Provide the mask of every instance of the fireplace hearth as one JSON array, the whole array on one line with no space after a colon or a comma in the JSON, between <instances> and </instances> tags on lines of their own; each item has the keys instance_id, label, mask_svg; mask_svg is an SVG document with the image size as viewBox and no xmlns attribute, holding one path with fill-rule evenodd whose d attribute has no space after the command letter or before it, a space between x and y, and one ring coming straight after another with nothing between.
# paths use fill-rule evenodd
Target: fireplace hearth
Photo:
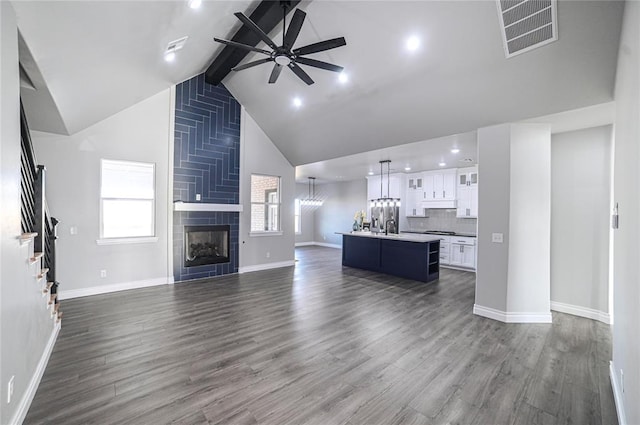
<instances>
[{"instance_id":1,"label":"fireplace hearth","mask_svg":"<svg viewBox=\"0 0 640 425\"><path fill-rule=\"evenodd\" d=\"M205 225L203 226L184 226L185 241L184 254L184 267L191 267L213 264L226 263L230 262L229 248L230 244L230 225Z\"/></svg>"}]
</instances>

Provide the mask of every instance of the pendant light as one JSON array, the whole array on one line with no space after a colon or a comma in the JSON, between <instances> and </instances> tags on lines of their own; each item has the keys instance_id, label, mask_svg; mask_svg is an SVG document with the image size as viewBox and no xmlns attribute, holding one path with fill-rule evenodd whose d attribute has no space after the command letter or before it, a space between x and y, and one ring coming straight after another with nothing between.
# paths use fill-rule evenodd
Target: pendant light
<instances>
[{"instance_id":1,"label":"pendant light","mask_svg":"<svg viewBox=\"0 0 640 425\"><path fill-rule=\"evenodd\" d=\"M315 192L315 183L316 177L308 177L308 198L300 200L300 204L304 206L311 206L318 207L322 205L323 201L319 199L316 199Z\"/></svg>"},{"instance_id":2,"label":"pendant light","mask_svg":"<svg viewBox=\"0 0 640 425\"><path fill-rule=\"evenodd\" d=\"M390 166L391 160L379 160L380 166L380 198L370 200L370 207L401 207L401 202L400 198L392 198L388 196L390 192ZM386 198L383 194L383 183L384 177L383 168L383 164L387 164L387 194Z\"/></svg>"}]
</instances>

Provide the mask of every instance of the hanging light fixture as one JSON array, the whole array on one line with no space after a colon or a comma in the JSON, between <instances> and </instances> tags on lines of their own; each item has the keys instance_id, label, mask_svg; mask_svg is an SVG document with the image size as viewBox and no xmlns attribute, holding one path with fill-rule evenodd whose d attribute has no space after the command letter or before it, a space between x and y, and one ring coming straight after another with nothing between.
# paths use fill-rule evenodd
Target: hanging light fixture
<instances>
[{"instance_id":1,"label":"hanging light fixture","mask_svg":"<svg viewBox=\"0 0 640 425\"><path fill-rule=\"evenodd\" d=\"M312 206L317 207L323 204L322 200L316 198L315 193L315 177L308 177L308 197L299 201L302 206Z\"/></svg>"},{"instance_id":2,"label":"hanging light fixture","mask_svg":"<svg viewBox=\"0 0 640 425\"><path fill-rule=\"evenodd\" d=\"M401 202L400 198L392 198L388 196L390 191L390 166L391 160L379 160L380 166L380 198L370 200L370 207L401 207ZM383 196L383 179L384 181L383 164L387 163L387 196Z\"/></svg>"}]
</instances>

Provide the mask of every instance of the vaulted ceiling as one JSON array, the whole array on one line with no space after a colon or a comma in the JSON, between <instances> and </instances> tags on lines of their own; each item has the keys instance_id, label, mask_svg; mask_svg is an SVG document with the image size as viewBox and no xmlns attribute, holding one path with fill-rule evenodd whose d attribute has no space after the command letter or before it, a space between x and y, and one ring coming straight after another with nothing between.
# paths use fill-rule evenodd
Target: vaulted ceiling
<instances>
[{"instance_id":1,"label":"vaulted ceiling","mask_svg":"<svg viewBox=\"0 0 640 425\"><path fill-rule=\"evenodd\" d=\"M619 1L558 0L558 41L509 59L505 58L495 1L316 1L299 3L308 14L296 46L344 35L348 45L312 57L344 66L350 81L341 85L333 72L306 68L316 83L309 87L286 69L276 84L266 84L272 67L264 65L229 74L223 82L294 166L474 130L479 127L540 116L612 101L623 3ZM213 37L230 38L241 25L232 13L239 11L250 14L258 1L205 1L199 10L188 9L186 0L130 2L71 1L13 2L22 35L45 87L39 93L49 95L47 103L31 92L27 108L33 111L32 127L39 130L76 132L166 88L204 71L222 48L213 41ZM162 54L168 42L186 35L190 38L173 63L164 62ZM422 41L417 51L406 51L405 40L414 34ZM269 36L280 41L282 34L279 26ZM297 109L291 102L297 96L303 104ZM258 58L251 53L242 63Z\"/></svg>"}]
</instances>

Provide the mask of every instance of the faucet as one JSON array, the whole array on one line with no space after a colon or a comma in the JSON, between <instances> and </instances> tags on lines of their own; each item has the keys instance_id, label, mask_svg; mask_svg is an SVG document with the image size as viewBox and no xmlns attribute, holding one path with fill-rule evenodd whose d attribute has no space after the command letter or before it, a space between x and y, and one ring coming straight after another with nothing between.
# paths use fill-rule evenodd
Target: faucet
<instances>
[{"instance_id":1,"label":"faucet","mask_svg":"<svg viewBox=\"0 0 640 425\"><path fill-rule=\"evenodd\" d=\"M390 219L385 221L385 235L388 235L388 232L389 228L388 223L393 223L394 225L394 229L395 231L396 223L394 219ZM396 232L391 232L394 233Z\"/></svg>"}]
</instances>

